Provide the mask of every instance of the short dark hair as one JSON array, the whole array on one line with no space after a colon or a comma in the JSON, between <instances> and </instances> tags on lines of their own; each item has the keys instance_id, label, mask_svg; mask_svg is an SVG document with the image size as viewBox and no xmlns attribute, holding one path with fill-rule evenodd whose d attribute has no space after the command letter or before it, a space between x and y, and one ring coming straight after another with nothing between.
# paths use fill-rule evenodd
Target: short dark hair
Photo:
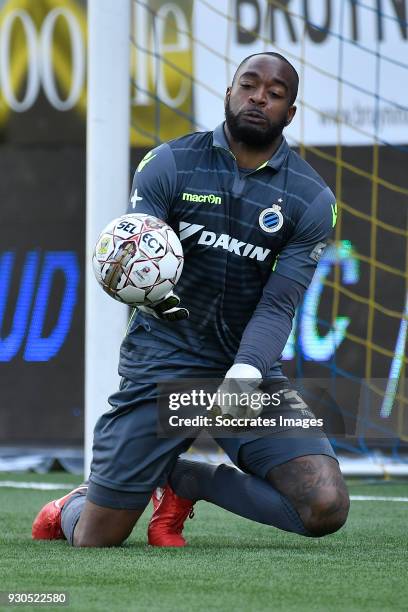
<instances>
[{"instance_id":1,"label":"short dark hair","mask_svg":"<svg viewBox=\"0 0 408 612\"><path fill-rule=\"evenodd\" d=\"M289 65L292 71L293 76L292 87L292 95L290 101L291 106L295 101L297 96L299 83L299 76L296 70L292 64L282 55L276 52L261 52L252 54L244 58L239 65L236 70L233 77L232 81L232 85L234 84L237 74L241 68L247 61L253 57L263 55L267 55L278 59L284 62Z\"/></svg>"}]
</instances>

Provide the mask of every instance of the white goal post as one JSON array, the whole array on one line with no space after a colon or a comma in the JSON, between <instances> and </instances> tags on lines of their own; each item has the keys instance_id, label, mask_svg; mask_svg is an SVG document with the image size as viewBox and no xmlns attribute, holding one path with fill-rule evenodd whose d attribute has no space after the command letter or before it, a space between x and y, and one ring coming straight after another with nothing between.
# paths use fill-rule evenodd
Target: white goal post
<instances>
[{"instance_id":1,"label":"white goal post","mask_svg":"<svg viewBox=\"0 0 408 612\"><path fill-rule=\"evenodd\" d=\"M85 331L85 450L84 473L88 475L92 453L93 428L98 417L108 409L107 397L117 389L119 378L117 372L120 342L126 327L127 309L116 303L103 293L95 279L92 267L92 252L99 233L109 221L125 213L128 197L129 175L130 74L130 44L131 0L88 0L88 95L87 118L87 174L85 275L86 283Z\"/></svg>"}]
</instances>

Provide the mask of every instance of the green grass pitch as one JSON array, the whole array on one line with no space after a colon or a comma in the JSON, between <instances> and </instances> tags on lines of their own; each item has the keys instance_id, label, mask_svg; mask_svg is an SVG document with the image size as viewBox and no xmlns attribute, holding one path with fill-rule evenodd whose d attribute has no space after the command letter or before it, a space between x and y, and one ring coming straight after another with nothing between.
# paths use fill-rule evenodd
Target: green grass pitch
<instances>
[{"instance_id":1,"label":"green grass pitch","mask_svg":"<svg viewBox=\"0 0 408 612\"><path fill-rule=\"evenodd\" d=\"M204 502L197 504L196 517L187 522L186 533L190 546L184 549L153 549L146 544L146 527L150 509L145 514L125 546L115 549L73 549L63 541L46 542L32 541L30 532L32 519L40 507L50 499L63 495L66 491L43 491L23 489L0 488L0 591L8 590L41 592L63 590L69 593L68 610L101 611L239 611L325 612L378 611L408 610L408 503L387 501L353 501L347 526L337 533L322 539L310 539L286 533L239 518ZM399 482L371 484L351 482L349 486L351 495L408 497L408 484ZM78 483L78 479L66 474L36 475L0 474L0 480L13 480ZM39 608L24 606L25 611Z\"/></svg>"}]
</instances>

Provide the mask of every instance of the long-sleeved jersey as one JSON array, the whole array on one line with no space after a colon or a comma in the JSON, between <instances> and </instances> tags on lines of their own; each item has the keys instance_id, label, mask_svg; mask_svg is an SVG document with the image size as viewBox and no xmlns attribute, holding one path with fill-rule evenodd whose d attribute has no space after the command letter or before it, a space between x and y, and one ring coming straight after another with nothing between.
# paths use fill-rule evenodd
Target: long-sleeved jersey
<instances>
[{"instance_id":1,"label":"long-sleeved jersey","mask_svg":"<svg viewBox=\"0 0 408 612\"><path fill-rule=\"evenodd\" d=\"M177 322L165 322L138 313L122 346L120 374L132 377L132 350L138 344L137 329L142 324L149 332L147 343L156 353L159 362L161 342L178 348L174 352L174 363L201 363L209 367L228 368L233 362L247 363L258 368L265 377L282 377L279 359L290 331L296 307L312 278L316 266L336 219L337 212L334 195L319 175L289 147L285 139L271 158L255 170L240 169L230 149L221 123L213 132L193 133L161 145L149 152L140 163L135 173L128 212L148 213L166 221L178 235L183 245L185 260L183 272L176 288L182 305L191 311L189 319Z\"/></svg>"}]
</instances>

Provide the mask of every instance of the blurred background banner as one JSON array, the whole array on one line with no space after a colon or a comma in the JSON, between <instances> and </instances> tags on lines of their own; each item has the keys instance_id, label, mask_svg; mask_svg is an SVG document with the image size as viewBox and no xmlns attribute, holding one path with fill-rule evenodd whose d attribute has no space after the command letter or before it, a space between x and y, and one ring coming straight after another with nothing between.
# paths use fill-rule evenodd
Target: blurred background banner
<instances>
[{"instance_id":1,"label":"blurred background banner","mask_svg":"<svg viewBox=\"0 0 408 612\"><path fill-rule=\"evenodd\" d=\"M131 121L129 127L131 175L144 152L161 142L195 130L211 130L223 119L225 90L243 57L264 50L280 52L292 62L300 74L297 118L287 131L288 142L320 173L336 193L338 202L337 223L333 242L325 252L296 320L283 356L288 375L355 382L366 379L376 397L384 428L392 416L394 433L383 444L395 454L408 439L404 416L407 412L408 258L408 109L405 93L408 89L408 1L381 0L289 0L132 0L129 48ZM0 0L0 231L0 444L83 447L84 387L84 294L85 232L85 144L87 96L87 2L79 0ZM337 449L360 457L377 447L372 434L335 442ZM343 409L354 414L359 407L351 401ZM376 387L376 378L389 381Z\"/></svg>"},{"instance_id":2,"label":"blurred background banner","mask_svg":"<svg viewBox=\"0 0 408 612\"><path fill-rule=\"evenodd\" d=\"M236 66L245 56L271 49L284 55L298 70L300 77L299 107L297 120L287 129L287 136L294 142L310 145L331 145L338 142L340 128L342 144L373 144L375 135L377 143L408 143L408 112L401 95L401 86L406 80L406 59L408 50L407 29L407 9L405 1L398 2L327 0L308 1L299 0L197 0L195 4L194 32L197 43L194 50L197 85L196 106L196 120L205 125L214 125L222 113L221 96L230 82ZM212 41L219 41L210 48L201 41L208 42L210 32Z\"/></svg>"},{"instance_id":3,"label":"blurred background banner","mask_svg":"<svg viewBox=\"0 0 408 612\"><path fill-rule=\"evenodd\" d=\"M0 63L2 72L0 95L0 143L83 143L85 138L86 100L87 5L85 0L0 0ZM188 0L134 2L131 29L131 77L132 89L131 101L132 113L131 140L132 146L152 146L158 141L171 139L194 129L193 98L193 45L192 20L193 3Z\"/></svg>"},{"instance_id":4,"label":"blurred background banner","mask_svg":"<svg viewBox=\"0 0 408 612\"><path fill-rule=\"evenodd\" d=\"M48 143L64 144L85 143L86 94L86 57L87 35L86 2L72 0L1 0L0 5L0 59L1 71L0 108L0 136L2 144L20 144L29 143L37 145Z\"/></svg>"},{"instance_id":5,"label":"blurred background banner","mask_svg":"<svg viewBox=\"0 0 408 612\"><path fill-rule=\"evenodd\" d=\"M86 4L81 2L49 0L11 0L0 2L0 165L2 172L0 188L0 442L4 445L41 445L68 446L81 444L83 433L84 337L84 281L83 272L85 228Z\"/></svg>"},{"instance_id":6,"label":"blurred background banner","mask_svg":"<svg viewBox=\"0 0 408 612\"><path fill-rule=\"evenodd\" d=\"M195 118L193 108L193 56L194 38L192 28L192 16L194 3L189 0L143 0L133 3L133 20L131 26L131 139L132 146L151 146L195 130Z\"/></svg>"}]
</instances>

